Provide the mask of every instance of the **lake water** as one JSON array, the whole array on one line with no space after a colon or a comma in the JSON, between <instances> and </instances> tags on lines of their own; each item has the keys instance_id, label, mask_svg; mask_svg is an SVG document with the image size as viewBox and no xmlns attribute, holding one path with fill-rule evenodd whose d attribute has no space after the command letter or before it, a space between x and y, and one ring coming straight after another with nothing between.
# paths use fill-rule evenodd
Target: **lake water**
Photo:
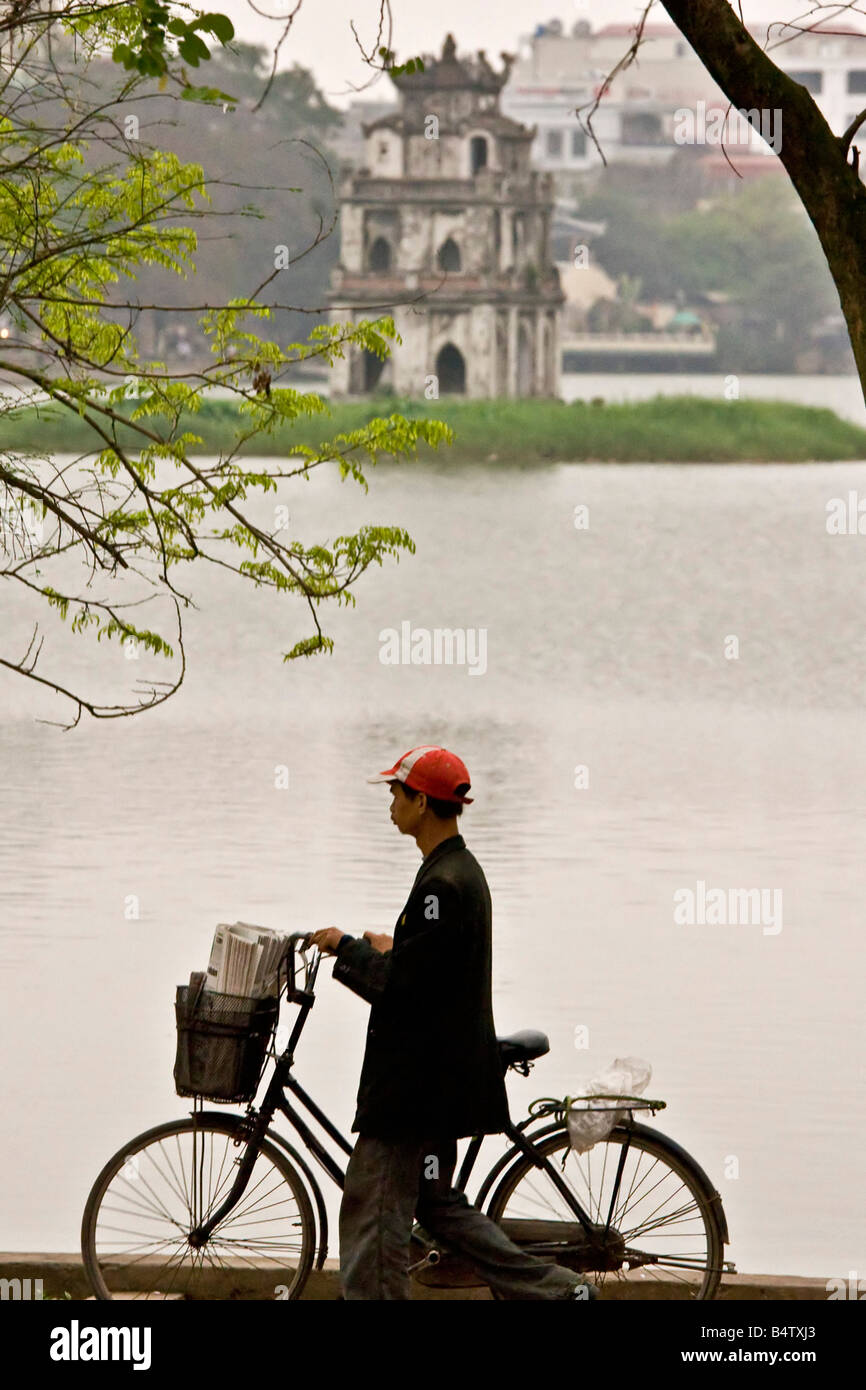
<instances>
[{"instance_id":1,"label":"lake water","mask_svg":"<svg viewBox=\"0 0 866 1390\"><path fill-rule=\"evenodd\" d=\"M866 464L783 467L554 466L529 469L387 468L372 472L369 496L327 474L285 493L297 534L323 539L370 520L407 526L418 552L361 579L356 609L325 615L335 654L285 666L280 655L310 629L297 602L244 588L216 569L197 577L185 630L190 669L181 693L163 708L130 721L86 722L69 734L34 721L62 717L61 701L0 673L5 826L0 956L6 1133L0 1189L0 1249L74 1251L85 1197L102 1163L129 1137L188 1108L173 1092L174 987L204 965L215 923L240 919L296 931L327 925L391 931L417 867L418 851L389 824L387 789L364 781L414 744L444 741L469 763L475 799L461 826L487 873L494 900L494 1003L498 1030L545 1029L552 1052L508 1086L515 1119L536 1096L570 1093L618 1056L640 1055L654 1066L648 1092L669 1104L652 1122L692 1152L722 1192L733 1244L725 1251L741 1271L843 1277L864 1267L861 1145L864 1131L863 903L866 898L866 743L864 739L866 538L827 536L826 502L866 486ZM317 1004L299 1048L297 1074L345 1132L351 1123L365 1033L367 1006L331 979L323 963ZM48 615L43 668L107 700L161 667L69 635ZM380 632L403 624L486 631L486 668L382 664ZM674 893L698 885L781 891L782 927L675 923ZM4 654L26 648L31 608L4 592ZM577 505L589 507L589 530L574 529ZM334 1222L339 1195L322 1174ZM276 789L276 767L288 767L289 790ZM588 769L589 786L576 788L575 767Z\"/></svg>"}]
</instances>

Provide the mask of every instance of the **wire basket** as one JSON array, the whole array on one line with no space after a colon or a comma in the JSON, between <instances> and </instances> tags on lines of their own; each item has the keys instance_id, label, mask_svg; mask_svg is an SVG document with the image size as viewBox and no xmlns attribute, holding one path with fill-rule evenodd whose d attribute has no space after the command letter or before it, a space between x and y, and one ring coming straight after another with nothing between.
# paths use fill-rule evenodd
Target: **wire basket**
<instances>
[{"instance_id":1,"label":"wire basket","mask_svg":"<svg viewBox=\"0 0 866 1390\"><path fill-rule=\"evenodd\" d=\"M193 984L177 987L175 1008L177 1031L177 1043L174 1078L177 1095L194 1096L218 1103L250 1102L254 1097L260 1081L270 1040L276 1026L279 1009L279 997L255 998L204 991L195 977Z\"/></svg>"}]
</instances>

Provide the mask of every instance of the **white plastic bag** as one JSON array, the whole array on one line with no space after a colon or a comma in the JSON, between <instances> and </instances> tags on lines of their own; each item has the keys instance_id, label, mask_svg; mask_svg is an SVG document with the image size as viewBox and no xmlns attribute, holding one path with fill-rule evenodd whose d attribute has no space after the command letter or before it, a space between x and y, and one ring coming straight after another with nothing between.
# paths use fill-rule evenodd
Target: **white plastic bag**
<instances>
[{"instance_id":1,"label":"white plastic bag","mask_svg":"<svg viewBox=\"0 0 866 1390\"><path fill-rule=\"evenodd\" d=\"M566 1116L570 1145L578 1153L584 1153L609 1135L615 1125L625 1119L627 1110L617 1106L616 1100L580 1100L584 1097L599 1095L612 1096L637 1096L643 1093L652 1075L651 1065L637 1057L616 1058L611 1066L586 1085L576 1097L571 1097Z\"/></svg>"}]
</instances>

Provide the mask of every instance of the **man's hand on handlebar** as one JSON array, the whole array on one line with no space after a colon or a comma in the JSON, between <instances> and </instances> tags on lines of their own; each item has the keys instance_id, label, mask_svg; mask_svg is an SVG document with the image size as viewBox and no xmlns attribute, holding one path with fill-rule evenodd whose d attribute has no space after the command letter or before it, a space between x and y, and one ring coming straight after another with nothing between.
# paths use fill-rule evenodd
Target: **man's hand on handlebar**
<instances>
[{"instance_id":1,"label":"man's hand on handlebar","mask_svg":"<svg viewBox=\"0 0 866 1390\"><path fill-rule=\"evenodd\" d=\"M317 947L324 954L335 954L344 933L342 929L335 927L331 927L311 933L308 938L308 944ZM378 953L385 953L393 949L393 938L386 934L367 931L363 936Z\"/></svg>"},{"instance_id":2,"label":"man's hand on handlebar","mask_svg":"<svg viewBox=\"0 0 866 1390\"><path fill-rule=\"evenodd\" d=\"M311 933L308 938L308 945L315 946L324 954L335 954L340 941L345 933L340 928L330 927Z\"/></svg>"}]
</instances>

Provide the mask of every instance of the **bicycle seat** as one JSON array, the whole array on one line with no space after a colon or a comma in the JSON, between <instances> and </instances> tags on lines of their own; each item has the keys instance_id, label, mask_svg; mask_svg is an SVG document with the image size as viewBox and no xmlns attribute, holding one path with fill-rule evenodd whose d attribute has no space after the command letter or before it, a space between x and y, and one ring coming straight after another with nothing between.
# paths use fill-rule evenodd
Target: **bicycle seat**
<instances>
[{"instance_id":1,"label":"bicycle seat","mask_svg":"<svg viewBox=\"0 0 866 1390\"><path fill-rule=\"evenodd\" d=\"M503 1063L510 1065L517 1062L528 1061L543 1056L550 1051L549 1037L537 1030L523 1030L514 1034L496 1039Z\"/></svg>"}]
</instances>

